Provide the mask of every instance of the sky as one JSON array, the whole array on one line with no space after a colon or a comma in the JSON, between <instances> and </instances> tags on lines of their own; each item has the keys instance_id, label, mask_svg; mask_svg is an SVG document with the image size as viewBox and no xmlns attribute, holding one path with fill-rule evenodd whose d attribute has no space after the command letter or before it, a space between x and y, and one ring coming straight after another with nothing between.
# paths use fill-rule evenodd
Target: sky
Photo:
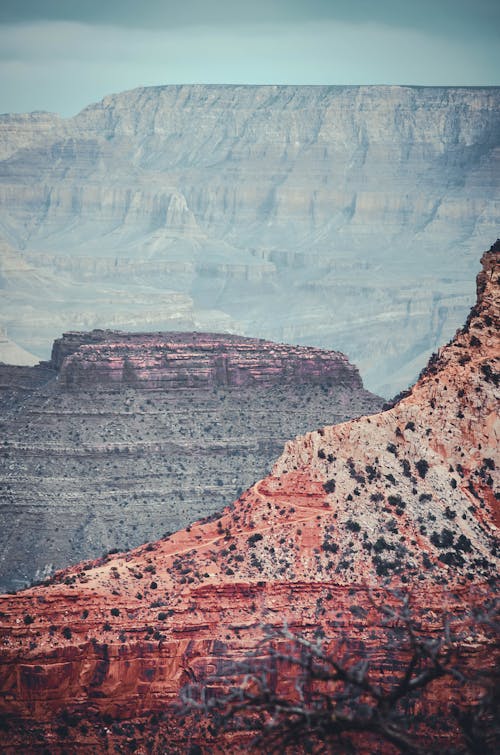
<instances>
[{"instance_id":1,"label":"sky","mask_svg":"<svg viewBox=\"0 0 500 755\"><path fill-rule=\"evenodd\" d=\"M105 95L141 86L190 83L315 84L500 85L500 0L245 0L15 0L0 0L0 112L26 112L45 109L68 117Z\"/></svg>"}]
</instances>

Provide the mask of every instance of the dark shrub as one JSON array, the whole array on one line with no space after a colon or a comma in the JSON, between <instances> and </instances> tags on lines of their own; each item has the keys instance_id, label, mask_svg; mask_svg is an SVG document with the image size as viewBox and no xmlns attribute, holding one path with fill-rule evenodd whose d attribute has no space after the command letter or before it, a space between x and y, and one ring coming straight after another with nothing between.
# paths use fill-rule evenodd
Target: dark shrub
<instances>
[{"instance_id":1,"label":"dark shrub","mask_svg":"<svg viewBox=\"0 0 500 755\"><path fill-rule=\"evenodd\" d=\"M465 536L462 533L459 537L454 549L466 552L472 552L472 547L470 539Z\"/></svg>"},{"instance_id":2,"label":"dark shrub","mask_svg":"<svg viewBox=\"0 0 500 755\"><path fill-rule=\"evenodd\" d=\"M252 547L257 542L263 539L263 535L259 533L255 533L249 537L247 541L250 547L251 546Z\"/></svg>"},{"instance_id":3,"label":"dark shrub","mask_svg":"<svg viewBox=\"0 0 500 755\"><path fill-rule=\"evenodd\" d=\"M440 534L434 531L431 536L430 541L431 539L432 544L439 548L448 548L452 546L454 538L452 533L448 528L444 528Z\"/></svg>"},{"instance_id":4,"label":"dark shrub","mask_svg":"<svg viewBox=\"0 0 500 755\"><path fill-rule=\"evenodd\" d=\"M403 459L401 463L403 468L403 474L408 478L412 477L411 476L410 464L408 460L407 459Z\"/></svg>"},{"instance_id":5,"label":"dark shrub","mask_svg":"<svg viewBox=\"0 0 500 755\"><path fill-rule=\"evenodd\" d=\"M405 508L406 504L402 499L400 495L390 495L387 500L390 505L392 506L396 506L403 509Z\"/></svg>"},{"instance_id":6,"label":"dark shrub","mask_svg":"<svg viewBox=\"0 0 500 755\"><path fill-rule=\"evenodd\" d=\"M387 543L383 537L379 537L375 543L373 547L376 553L380 553L384 550L390 550L391 546Z\"/></svg>"},{"instance_id":7,"label":"dark shrub","mask_svg":"<svg viewBox=\"0 0 500 755\"><path fill-rule=\"evenodd\" d=\"M360 525L355 521L350 519L346 522L346 529L347 529L353 532L359 532L361 529Z\"/></svg>"},{"instance_id":8,"label":"dark shrub","mask_svg":"<svg viewBox=\"0 0 500 755\"><path fill-rule=\"evenodd\" d=\"M422 479L425 478L429 468L429 466L428 462L424 459L419 459L421 460L417 461L415 465L417 469L419 475Z\"/></svg>"},{"instance_id":9,"label":"dark shrub","mask_svg":"<svg viewBox=\"0 0 500 755\"><path fill-rule=\"evenodd\" d=\"M339 547L336 543L329 540L326 537L322 544L322 550L326 552L337 553L339 549Z\"/></svg>"},{"instance_id":10,"label":"dark shrub","mask_svg":"<svg viewBox=\"0 0 500 755\"><path fill-rule=\"evenodd\" d=\"M464 565L464 559L457 553L449 551L439 555L438 559L443 563L449 566L456 566L460 567Z\"/></svg>"}]
</instances>

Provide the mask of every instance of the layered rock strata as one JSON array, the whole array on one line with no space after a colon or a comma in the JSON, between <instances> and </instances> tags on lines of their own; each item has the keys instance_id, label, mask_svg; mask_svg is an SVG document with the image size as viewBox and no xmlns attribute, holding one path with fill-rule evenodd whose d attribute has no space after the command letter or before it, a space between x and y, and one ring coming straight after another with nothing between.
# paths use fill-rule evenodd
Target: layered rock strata
<instances>
[{"instance_id":1,"label":"layered rock strata","mask_svg":"<svg viewBox=\"0 0 500 755\"><path fill-rule=\"evenodd\" d=\"M5 367L0 370L5 389L0 396L0 435L0 514L3 525L0 532L0 589L17 589L52 574L54 570L113 549L126 549L180 528L221 508L270 470L287 437L323 423L325 416L333 423L379 409L383 401L364 389L358 372L342 354L217 334L187 333L128 334L106 331L67 334L55 342L51 362L36 368Z\"/></svg>"},{"instance_id":2,"label":"layered rock strata","mask_svg":"<svg viewBox=\"0 0 500 755\"><path fill-rule=\"evenodd\" d=\"M2 736L6 753L28 748L33 751L63 752L69 743L78 752L135 747L140 752L186 752L193 745L215 752L240 751L246 741L240 737L201 742L167 714L184 684L203 679L240 657L260 639L263 623L279 628L285 618L294 631L313 633L320 630L357 657L368 658L385 678L405 659L384 654L395 633L381 622L377 606L395 600L382 587L410 589L428 631L437 631L437 619L444 609L453 615L492 596L498 564L495 539L498 533L498 374L500 295L499 290L500 242L482 257L483 270L478 279L478 301L462 331L433 359L411 392L390 410L313 432L289 443L271 473L220 515L137 550L64 570L43 586L1 599L3 705L7 718ZM469 662L495 666L494 650L486 636L467 636ZM420 711L425 717L447 705L447 687L441 682L432 689L431 708ZM453 742L454 731L444 733L443 747Z\"/></svg>"},{"instance_id":3,"label":"layered rock strata","mask_svg":"<svg viewBox=\"0 0 500 755\"><path fill-rule=\"evenodd\" d=\"M12 340L45 359L47 346L62 330L113 327L129 330L220 330L342 350L359 366L368 388L390 396L413 381L431 352L461 325L473 300L472 280L476 253L497 231L499 215L499 88L270 86L168 86L139 89L107 97L68 120L47 114L0 116L0 225L1 229L0 284L3 300L0 322Z\"/></svg>"},{"instance_id":4,"label":"layered rock strata","mask_svg":"<svg viewBox=\"0 0 500 755\"><path fill-rule=\"evenodd\" d=\"M142 334L98 333L89 334L69 334L55 343L51 365L56 368L68 340L69 349L77 348L76 353L69 354L60 365L59 380L66 387L86 388L92 385L121 384L135 385L142 388L176 388L187 387L214 388L224 386L237 388L254 385L325 384L348 386L354 390L363 390L358 370L342 354L308 347L298 347L229 335L196 333Z\"/></svg>"}]
</instances>

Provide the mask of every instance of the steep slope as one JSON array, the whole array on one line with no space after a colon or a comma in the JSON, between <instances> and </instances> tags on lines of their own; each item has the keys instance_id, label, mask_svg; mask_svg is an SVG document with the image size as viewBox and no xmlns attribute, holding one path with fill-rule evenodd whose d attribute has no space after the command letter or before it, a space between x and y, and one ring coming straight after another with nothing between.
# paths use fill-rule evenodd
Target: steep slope
<instances>
[{"instance_id":1,"label":"steep slope","mask_svg":"<svg viewBox=\"0 0 500 755\"><path fill-rule=\"evenodd\" d=\"M471 305L474 255L496 232L499 214L499 88L480 88L248 86L169 86L140 89L110 96L66 120L46 113L0 116L0 235L20 253L22 261L54 284L34 288L20 279L6 291L0 322L14 341L45 358L46 344L67 328L118 327L125 329L221 330L342 350L356 363L370 388L389 396L412 381L432 350L453 334Z\"/></svg>"},{"instance_id":2,"label":"steep slope","mask_svg":"<svg viewBox=\"0 0 500 755\"><path fill-rule=\"evenodd\" d=\"M430 624L444 607L452 613L465 603L475 604L482 590L491 595L497 567L495 547L499 511L494 489L498 479L498 350L500 241L482 258L483 270L478 277L478 300L464 328L432 361L409 395L387 412L319 430L289 443L271 475L252 487L220 516L137 550L63 571L44 586L2 598L2 691L7 718L3 740L6 753L17 748L62 753L70 740L76 752L90 752L108 747L117 753L134 745L141 752L187 752L189 732L164 715L185 682L202 679L252 647L261 635L261 622L280 627L285 617L295 631L321 630L347 642L354 652L368 654L388 671L380 649L389 636L372 603L395 600L381 586L411 587L414 601ZM481 653L494 664L492 650L477 648L469 637L469 653ZM233 747L228 741L214 745L217 752ZM437 690L434 705L448 693Z\"/></svg>"},{"instance_id":3,"label":"steep slope","mask_svg":"<svg viewBox=\"0 0 500 755\"><path fill-rule=\"evenodd\" d=\"M358 371L342 354L227 335L192 333L127 334L107 331L68 333L55 342L50 363L30 370L0 365L0 517L0 590L17 589L49 576L53 571L114 549L125 550L180 528L201 517L223 508L256 480L267 474L289 435L302 433L327 419L332 423L379 410L383 401L364 390Z\"/></svg>"}]
</instances>

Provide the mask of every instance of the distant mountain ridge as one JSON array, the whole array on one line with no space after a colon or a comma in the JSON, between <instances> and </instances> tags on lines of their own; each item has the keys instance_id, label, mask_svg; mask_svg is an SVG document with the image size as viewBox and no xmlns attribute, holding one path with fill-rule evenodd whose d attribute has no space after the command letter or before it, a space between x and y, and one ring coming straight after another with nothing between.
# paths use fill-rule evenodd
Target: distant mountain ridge
<instances>
[{"instance_id":1,"label":"distant mountain ridge","mask_svg":"<svg viewBox=\"0 0 500 755\"><path fill-rule=\"evenodd\" d=\"M4 299L0 321L11 340L45 358L52 341L63 330L105 327L126 330L185 330L222 331L341 350L358 366L369 388L389 396L406 387L416 376L430 354L458 328L473 300L472 279L475 255L497 232L499 216L500 89L384 86L218 86L188 85L144 88L109 96L68 120L46 113L0 116L0 236L5 240L0 256L0 288Z\"/></svg>"}]
</instances>

